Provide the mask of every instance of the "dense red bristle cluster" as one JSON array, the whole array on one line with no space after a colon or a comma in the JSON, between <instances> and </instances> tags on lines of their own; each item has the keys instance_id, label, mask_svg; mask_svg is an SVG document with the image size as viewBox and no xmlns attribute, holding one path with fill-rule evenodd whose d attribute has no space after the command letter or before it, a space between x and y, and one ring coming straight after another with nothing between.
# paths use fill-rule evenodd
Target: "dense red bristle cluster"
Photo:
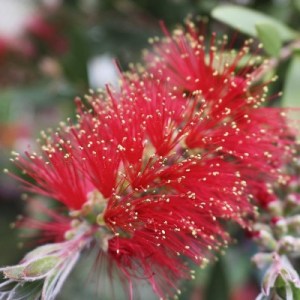
<instances>
[{"instance_id":1,"label":"dense red bristle cluster","mask_svg":"<svg viewBox=\"0 0 300 300\"><path fill-rule=\"evenodd\" d=\"M54 198L63 203L71 209L79 209L85 202L89 184L85 178L81 176L79 168L78 169L79 162L77 158L73 156L72 147L65 147L62 145L56 143L55 139L47 141L47 144L43 145L42 150L43 155L38 155L35 153L26 152L24 157L20 155L17 155L14 160L16 164L20 169L24 170L26 174L34 179L35 183L22 180L29 191L37 192L37 193Z\"/></svg>"},{"instance_id":2,"label":"dense red bristle cluster","mask_svg":"<svg viewBox=\"0 0 300 300\"><path fill-rule=\"evenodd\" d=\"M265 191L265 183L260 181L276 180L280 174L280 168L291 154L290 145L294 143L289 127L286 122L284 113L281 109L263 107L267 90L267 83L260 83L254 82L253 76L256 72L255 60L249 58L245 60L245 56L249 53L252 41L246 41L243 47L238 51L232 51L226 36L219 41L214 34L208 43L197 26L188 20L185 29L180 28L171 35L164 27L166 36L163 40L153 39L153 50L146 53L145 57L146 69L159 78L167 78L169 82L175 86L174 92L183 93L188 101L197 99L197 121L191 120L190 127L185 140L186 146L191 149L210 151L218 148L225 158L236 161L239 166L240 173L247 181L247 185L251 187L247 192L256 194ZM258 185L257 178L260 182Z\"/></svg>"},{"instance_id":3,"label":"dense red bristle cluster","mask_svg":"<svg viewBox=\"0 0 300 300\"><path fill-rule=\"evenodd\" d=\"M130 282L142 277L149 281L157 295L163 298L176 292L177 281L190 275L186 262L187 258L199 265L212 256L211 251L218 250L228 242L229 236L220 221L225 219L247 226L244 216L253 214L253 206L248 200L266 189L269 181L278 177L280 167L290 153L289 148L292 142L286 122L279 109L262 108L264 94L261 87L251 88L251 66L246 66L242 71L235 73L238 64L248 49L247 45L230 60L224 55L226 40L222 40L220 46L213 36L210 48L206 51L204 37L199 37L194 25L189 22L186 31L180 30L160 41L156 41L152 52L146 56L148 63L142 73L124 74L119 92L115 92L109 87L104 91L86 96L90 109L77 99L77 124L63 124L57 133L46 139L41 148L41 155L28 153L24 156L18 155L15 161L36 183L21 180L29 190L48 196L62 202L70 213L70 221L85 222L92 227L91 233L98 232L102 240L99 247L111 261L117 264L122 275Z\"/></svg>"}]
</instances>

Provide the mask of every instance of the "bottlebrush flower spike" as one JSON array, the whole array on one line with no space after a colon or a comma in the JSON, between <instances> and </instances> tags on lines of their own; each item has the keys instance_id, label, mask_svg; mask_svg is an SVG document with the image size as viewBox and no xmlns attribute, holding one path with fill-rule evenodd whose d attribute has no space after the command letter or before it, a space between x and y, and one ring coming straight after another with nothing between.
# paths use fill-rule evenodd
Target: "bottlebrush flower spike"
<instances>
[{"instance_id":1,"label":"bottlebrush flower spike","mask_svg":"<svg viewBox=\"0 0 300 300\"><path fill-rule=\"evenodd\" d=\"M41 141L41 155L30 153L15 158L15 164L36 182L20 179L28 190L48 196L65 205L65 210L70 219L70 226L64 234L66 241L59 244L68 248L76 239L80 239L80 248L76 248L76 255L93 244L99 251L99 263L103 257L108 260L108 275L117 266L119 276L129 284L129 297L133 297L132 284L143 278L148 281L157 295L163 299L176 294L179 279L192 277L187 262L192 261L197 264L204 264L214 256L213 252L228 244L230 237L222 224L224 219L248 226L245 216L253 214L253 207L249 200L249 194L255 171L259 173L262 183L266 173L275 173L280 162L267 161L264 152L276 151L278 157L284 157L287 140L285 131L275 140L267 135L275 132L273 121L266 122L260 113L252 122L250 116L254 115L260 101L247 96L247 85L230 84L224 87L224 81L211 81L210 90L215 92L208 97L199 92L182 90L172 73L165 82L162 77L150 72L124 75L119 92L115 92L109 87L103 92L86 96L90 109L77 99L78 123L62 124L58 131ZM44 290L50 279L43 272ZM47 294L46 300L53 299L58 292L56 287L53 295ZM224 77L232 76L235 63L230 72L227 68ZM5 273L10 282L16 278ZM53 268L61 273L58 264ZM20 278L25 280L21 269ZM222 87L215 84L222 83Z\"/></svg>"},{"instance_id":2,"label":"bottlebrush flower spike","mask_svg":"<svg viewBox=\"0 0 300 300\"><path fill-rule=\"evenodd\" d=\"M246 41L243 47L239 50L235 51L231 49L226 36L220 40L213 34L207 47L207 42L199 29L191 20L187 20L185 28L180 28L171 33L163 26L166 38L150 40L153 46L145 55L146 72L151 73L154 78L167 78L174 93L183 94L190 105L197 99L197 110L198 118L194 119L186 135L185 142L187 148L204 151L219 148L228 159L235 159L240 165L240 174L248 183L252 191L258 193L266 189L265 184L258 186L257 177L263 177L265 181L272 182L280 177L280 169L292 155L291 147L294 142L294 136L286 121L284 110L276 108L267 108L262 106L266 99L267 83L256 83L255 78L256 68L263 68L264 64L255 65L255 58L247 59L246 55L250 53L250 47L251 41ZM243 60L243 66L239 66ZM130 75L131 81L134 76Z\"/></svg>"},{"instance_id":3,"label":"bottlebrush flower spike","mask_svg":"<svg viewBox=\"0 0 300 300\"><path fill-rule=\"evenodd\" d=\"M217 38L214 32L210 38L210 41L203 36L204 30L199 30L202 26L196 26L192 21L188 19L185 24L185 28L180 27L171 33L162 25L165 37L161 39L150 39L150 43L154 46L144 56L147 70L152 72L156 76L163 76L163 78L168 78L178 91L187 94L201 94L208 101L214 102L219 101L218 106L221 109L229 104L234 105L231 102L232 97L242 100L234 106L242 105L245 100L245 94L250 92L249 85L252 82L251 73L255 68L255 59L246 59L245 55L249 53L250 49L251 40L247 40L242 48L236 51L232 49L232 45L228 44L228 37L224 35L222 39ZM261 92L263 85L258 85L256 88L252 87L251 92L252 100L249 96L247 97L248 102L257 101L262 101ZM243 60L246 60L244 67L239 66Z\"/></svg>"},{"instance_id":4,"label":"bottlebrush flower spike","mask_svg":"<svg viewBox=\"0 0 300 300\"><path fill-rule=\"evenodd\" d=\"M81 176L78 167L79 161L74 156L72 152L72 146L59 139L54 134L53 139L46 139L45 143L42 147L42 155L26 152L24 157L16 153L14 160L15 164L21 169L25 171L27 175L35 179L35 185L31 182L22 180L28 190L34 192L57 199L71 209L79 209L86 202L86 195L89 190L89 184L84 177Z\"/></svg>"}]
</instances>

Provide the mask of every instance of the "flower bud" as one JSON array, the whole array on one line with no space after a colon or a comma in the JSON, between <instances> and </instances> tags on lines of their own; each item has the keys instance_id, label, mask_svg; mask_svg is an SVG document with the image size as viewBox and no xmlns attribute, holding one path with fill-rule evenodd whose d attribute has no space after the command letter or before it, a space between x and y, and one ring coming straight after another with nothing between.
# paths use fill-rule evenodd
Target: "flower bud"
<instances>
[{"instance_id":1,"label":"flower bud","mask_svg":"<svg viewBox=\"0 0 300 300\"><path fill-rule=\"evenodd\" d=\"M53 256L38 257L35 259L30 260L23 263L15 266L11 266L0 269L3 273L6 278L17 281L24 280L32 281L44 278L62 261L58 256L51 255Z\"/></svg>"},{"instance_id":2,"label":"flower bud","mask_svg":"<svg viewBox=\"0 0 300 300\"><path fill-rule=\"evenodd\" d=\"M294 216L289 217L286 219L287 223L288 229L294 232L299 233L300 233L300 215L296 215Z\"/></svg>"},{"instance_id":3,"label":"flower bud","mask_svg":"<svg viewBox=\"0 0 300 300\"><path fill-rule=\"evenodd\" d=\"M273 230L276 237L280 237L286 234L287 234L288 229L286 220L283 218L274 218L273 217L272 222L274 225Z\"/></svg>"},{"instance_id":4,"label":"flower bud","mask_svg":"<svg viewBox=\"0 0 300 300\"><path fill-rule=\"evenodd\" d=\"M267 265L271 263L272 261L273 254L271 253L257 253L252 257L252 261L255 263L258 268L263 268Z\"/></svg>"},{"instance_id":5,"label":"flower bud","mask_svg":"<svg viewBox=\"0 0 300 300\"><path fill-rule=\"evenodd\" d=\"M273 201L269 203L267 209L268 207L268 210L272 216L276 217L278 216L282 216L283 212L282 202L278 200L274 200L276 201Z\"/></svg>"},{"instance_id":6,"label":"flower bud","mask_svg":"<svg viewBox=\"0 0 300 300\"><path fill-rule=\"evenodd\" d=\"M292 236L284 236L279 242L279 252L283 253L287 253L300 254L300 238L296 238Z\"/></svg>"},{"instance_id":7,"label":"flower bud","mask_svg":"<svg viewBox=\"0 0 300 300\"><path fill-rule=\"evenodd\" d=\"M256 238L257 241L260 245L268 250L275 250L277 246L277 242L273 236L271 232L264 230L260 230L259 233Z\"/></svg>"},{"instance_id":8,"label":"flower bud","mask_svg":"<svg viewBox=\"0 0 300 300\"><path fill-rule=\"evenodd\" d=\"M36 260L31 262L27 265L23 271L24 277L27 279L33 279L42 278L44 277L58 265L61 259L59 257L55 256L45 256L47 257L42 257Z\"/></svg>"},{"instance_id":9,"label":"flower bud","mask_svg":"<svg viewBox=\"0 0 300 300\"><path fill-rule=\"evenodd\" d=\"M103 213L99 213L101 214L98 214L96 221L98 225L103 226L105 225L105 221L104 218Z\"/></svg>"}]
</instances>

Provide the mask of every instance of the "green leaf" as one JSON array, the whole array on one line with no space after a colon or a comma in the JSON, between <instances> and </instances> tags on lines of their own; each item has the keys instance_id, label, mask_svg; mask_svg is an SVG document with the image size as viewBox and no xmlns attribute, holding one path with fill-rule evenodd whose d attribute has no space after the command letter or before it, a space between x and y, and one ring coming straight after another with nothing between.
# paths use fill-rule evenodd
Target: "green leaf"
<instances>
[{"instance_id":1,"label":"green leaf","mask_svg":"<svg viewBox=\"0 0 300 300\"><path fill-rule=\"evenodd\" d=\"M274 27L277 31L282 42L294 39L297 35L296 31L295 31L279 21L269 16L251 9L233 5L222 5L215 8L212 12L212 16L216 19L227 24L240 31L244 33L252 36L257 37L256 25L261 24L268 24Z\"/></svg>"},{"instance_id":2,"label":"green leaf","mask_svg":"<svg viewBox=\"0 0 300 300\"><path fill-rule=\"evenodd\" d=\"M209 300L229 300L230 298L230 287L229 280L227 272L227 269L224 262L224 258L223 257L219 257L219 259L213 267L210 274L210 278L208 280L207 286L204 299Z\"/></svg>"},{"instance_id":3,"label":"green leaf","mask_svg":"<svg viewBox=\"0 0 300 300\"><path fill-rule=\"evenodd\" d=\"M40 299L41 292L43 283L43 281L39 280L40 281L26 282L8 282L8 281L1 284L0 289L0 299L8 299L8 300L12 299L19 300L36 300Z\"/></svg>"},{"instance_id":4,"label":"green leaf","mask_svg":"<svg viewBox=\"0 0 300 300\"><path fill-rule=\"evenodd\" d=\"M295 53L290 63L285 82L284 86L282 104L283 107L300 107L300 54L296 53Z\"/></svg>"},{"instance_id":5,"label":"green leaf","mask_svg":"<svg viewBox=\"0 0 300 300\"><path fill-rule=\"evenodd\" d=\"M271 56L279 57L278 56L281 48L282 42L279 34L276 28L272 25L268 23L258 23L260 24L256 24L256 28L258 37L262 43L264 48L265 52Z\"/></svg>"},{"instance_id":6,"label":"green leaf","mask_svg":"<svg viewBox=\"0 0 300 300\"><path fill-rule=\"evenodd\" d=\"M278 288L284 288L287 284L285 280L283 279L281 275L278 275L275 282L275 287Z\"/></svg>"},{"instance_id":7,"label":"green leaf","mask_svg":"<svg viewBox=\"0 0 300 300\"><path fill-rule=\"evenodd\" d=\"M300 0L293 0L293 4L295 8L299 11L300 11Z\"/></svg>"},{"instance_id":8,"label":"green leaf","mask_svg":"<svg viewBox=\"0 0 300 300\"><path fill-rule=\"evenodd\" d=\"M293 293L293 299L296 300L300 300L300 288L296 287L292 282L291 285Z\"/></svg>"},{"instance_id":9,"label":"green leaf","mask_svg":"<svg viewBox=\"0 0 300 300\"><path fill-rule=\"evenodd\" d=\"M89 42L87 38L86 34L82 28L78 27L74 27L70 33L70 50L67 54L62 61L62 64L65 74L70 81L76 84L78 84L84 88L88 88L88 78L87 65L89 57Z\"/></svg>"}]
</instances>

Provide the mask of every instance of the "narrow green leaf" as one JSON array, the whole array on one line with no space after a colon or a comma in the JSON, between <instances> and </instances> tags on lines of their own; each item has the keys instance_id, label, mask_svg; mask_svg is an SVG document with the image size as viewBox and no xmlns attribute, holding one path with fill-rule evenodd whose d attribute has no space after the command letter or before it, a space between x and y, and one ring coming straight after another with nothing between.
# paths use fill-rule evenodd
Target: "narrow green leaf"
<instances>
[{"instance_id":1,"label":"narrow green leaf","mask_svg":"<svg viewBox=\"0 0 300 300\"><path fill-rule=\"evenodd\" d=\"M39 280L38 281L28 282L15 282L7 284L3 283L6 285L0 287L0 299L11 300L11 299L16 300L36 300L40 299L41 292L43 283L43 281Z\"/></svg>"},{"instance_id":2,"label":"narrow green leaf","mask_svg":"<svg viewBox=\"0 0 300 300\"><path fill-rule=\"evenodd\" d=\"M280 38L279 34L276 28L272 25L268 23L258 23L260 24L256 24L256 28L258 37L262 43L264 48L265 52L271 56L273 56L277 57L279 54L281 48L282 42Z\"/></svg>"},{"instance_id":3,"label":"narrow green leaf","mask_svg":"<svg viewBox=\"0 0 300 300\"><path fill-rule=\"evenodd\" d=\"M296 287L292 282L291 286L292 286L293 295L293 299L296 300L300 300L300 288Z\"/></svg>"},{"instance_id":4,"label":"narrow green leaf","mask_svg":"<svg viewBox=\"0 0 300 300\"><path fill-rule=\"evenodd\" d=\"M285 82L284 86L282 104L283 107L300 107L300 54L296 53L295 53L290 63Z\"/></svg>"},{"instance_id":5,"label":"narrow green leaf","mask_svg":"<svg viewBox=\"0 0 300 300\"><path fill-rule=\"evenodd\" d=\"M212 16L216 19L227 24L240 31L244 33L252 36L257 37L256 24L268 24L274 27L277 31L282 42L294 39L297 35L296 31L295 31L279 21L269 16L251 9L239 6L233 5L222 5L215 8L212 12Z\"/></svg>"},{"instance_id":6,"label":"narrow green leaf","mask_svg":"<svg viewBox=\"0 0 300 300\"><path fill-rule=\"evenodd\" d=\"M212 268L208 281L204 299L209 300L229 300L230 298L230 286L227 271L223 257L219 257L219 259L216 263Z\"/></svg>"}]
</instances>

